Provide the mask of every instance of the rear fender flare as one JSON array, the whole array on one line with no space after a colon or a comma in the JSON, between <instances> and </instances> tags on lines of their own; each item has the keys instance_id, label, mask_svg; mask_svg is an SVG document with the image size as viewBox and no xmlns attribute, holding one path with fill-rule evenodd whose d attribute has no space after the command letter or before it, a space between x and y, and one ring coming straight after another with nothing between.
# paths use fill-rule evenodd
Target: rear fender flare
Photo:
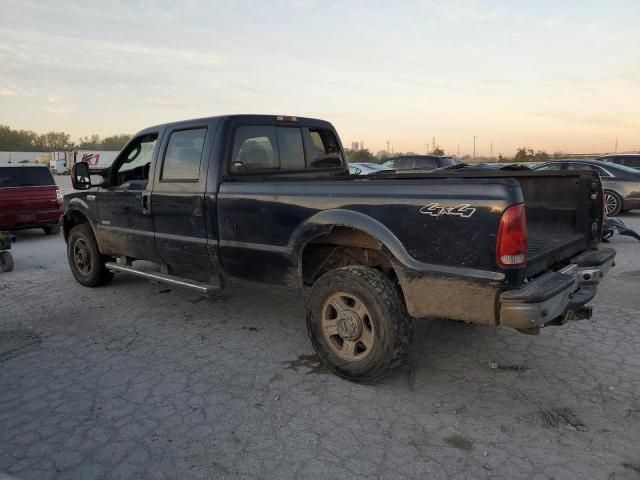
<instances>
[{"instance_id":1,"label":"rear fender flare","mask_svg":"<svg viewBox=\"0 0 640 480\"><path fill-rule=\"evenodd\" d=\"M341 209L322 211L311 217L294 231L291 238L290 247L297 264L299 282L302 287L302 255L307 244L313 239L329 233L336 227L347 227L362 231L378 241L382 246L382 251L393 265L409 266L418 262L411 257L395 234L384 225L375 219L359 212Z\"/></svg>"}]
</instances>

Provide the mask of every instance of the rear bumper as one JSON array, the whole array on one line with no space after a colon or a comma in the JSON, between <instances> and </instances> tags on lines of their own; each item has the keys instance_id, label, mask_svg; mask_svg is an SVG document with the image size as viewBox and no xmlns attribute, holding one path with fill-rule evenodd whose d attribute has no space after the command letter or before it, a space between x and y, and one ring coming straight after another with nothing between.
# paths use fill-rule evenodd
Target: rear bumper
<instances>
[{"instance_id":1,"label":"rear bumper","mask_svg":"<svg viewBox=\"0 0 640 480\"><path fill-rule=\"evenodd\" d=\"M568 266L557 272L550 272L541 276L518 289L503 292L500 296L500 309L499 318L500 324L523 330L534 328L556 320L564 316L571 317L576 311L584 318L585 312L580 309L595 296L598 284L613 265L616 252L612 248L588 251L573 258Z\"/></svg>"},{"instance_id":2,"label":"rear bumper","mask_svg":"<svg viewBox=\"0 0 640 480\"><path fill-rule=\"evenodd\" d=\"M4 215L0 215L0 230L5 230L12 231L33 228L38 228L47 226L58 225L60 216L62 213L62 209L52 209L48 210L39 210L27 212L8 212Z\"/></svg>"}]
</instances>

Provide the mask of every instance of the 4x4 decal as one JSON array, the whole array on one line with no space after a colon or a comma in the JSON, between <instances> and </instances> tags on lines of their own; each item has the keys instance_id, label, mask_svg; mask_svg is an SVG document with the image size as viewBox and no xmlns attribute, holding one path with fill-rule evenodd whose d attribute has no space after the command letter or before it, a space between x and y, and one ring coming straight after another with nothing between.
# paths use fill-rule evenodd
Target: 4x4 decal
<instances>
[{"instance_id":1,"label":"4x4 decal","mask_svg":"<svg viewBox=\"0 0 640 480\"><path fill-rule=\"evenodd\" d=\"M468 218L472 216L475 212L476 208L471 207L470 204L461 204L454 207L450 207L440 206L439 203L430 203L420 209L420 213L425 215L436 216L448 215L459 216L464 218Z\"/></svg>"}]
</instances>

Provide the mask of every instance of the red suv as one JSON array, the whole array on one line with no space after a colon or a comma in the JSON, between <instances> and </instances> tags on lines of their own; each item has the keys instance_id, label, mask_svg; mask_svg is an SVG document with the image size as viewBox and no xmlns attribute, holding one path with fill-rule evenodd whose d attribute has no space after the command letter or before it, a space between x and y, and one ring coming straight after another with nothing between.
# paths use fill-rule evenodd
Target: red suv
<instances>
[{"instance_id":1,"label":"red suv","mask_svg":"<svg viewBox=\"0 0 640 480\"><path fill-rule=\"evenodd\" d=\"M63 212L63 201L62 194L56 185L48 167L43 165L19 165L5 164L0 166L0 229L9 231L32 228L42 228L46 234L56 234L60 232L59 220Z\"/></svg>"}]
</instances>

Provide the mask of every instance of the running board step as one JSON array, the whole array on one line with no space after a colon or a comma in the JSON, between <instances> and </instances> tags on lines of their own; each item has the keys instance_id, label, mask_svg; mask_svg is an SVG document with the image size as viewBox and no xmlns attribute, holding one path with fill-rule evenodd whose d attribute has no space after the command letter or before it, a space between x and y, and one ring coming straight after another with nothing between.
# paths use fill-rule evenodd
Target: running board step
<instances>
[{"instance_id":1,"label":"running board step","mask_svg":"<svg viewBox=\"0 0 640 480\"><path fill-rule=\"evenodd\" d=\"M204 295L209 295L221 289L217 286L195 281L171 275L158 272L143 271L132 266L112 262L108 262L104 265L111 271L129 273L149 280L153 280L178 287L186 288Z\"/></svg>"}]
</instances>

